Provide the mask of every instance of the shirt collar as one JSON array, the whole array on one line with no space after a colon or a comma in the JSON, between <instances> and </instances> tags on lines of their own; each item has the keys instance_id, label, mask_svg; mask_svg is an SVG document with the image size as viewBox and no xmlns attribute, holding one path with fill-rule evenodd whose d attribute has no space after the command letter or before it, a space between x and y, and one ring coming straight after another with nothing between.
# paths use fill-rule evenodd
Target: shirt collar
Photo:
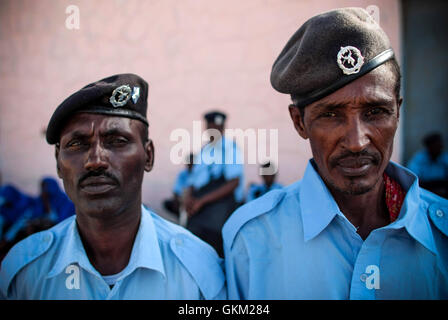
<instances>
[{"instance_id":1,"label":"shirt collar","mask_svg":"<svg viewBox=\"0 0 448 320\"><path fill-rule=\"evenodd\" d=\"M165 277L165 272L161 253L155 226L151 214L143 205L142 210L140 224L134 243L129 262L122 277L125 277L139 267L151 269L159 272ZM91 264L85 252L74 217L68 230L62 241L63 242L55 263L47 276L52 277L57 275L63 271L68 266L75 263L87 271L101 278L99 273Z\"/></svg>"},{"instance_id":2,"label":"shirt collar","mask_svg":"<svg viewBox=\"0 0 448 320\"><path fill-rule=\"evenodd\" d=\"M339 215L345 218L327 187L313 165L313 160L310 160L301 183L301 187L299 192L300 206L303 222L304 236L304 240L307 241L315 237L328 226L335 216ZM404 227L409 234L416 240L433 253L437 255L437 251L432 234L431 228L425 214L418 213L421 209L420 190L417 176L407 169L391 161L386 168L386 173L393 179L397 181L406 192L405 198L399 215L396 221L384 227L386 228L397 229Z\"/></svg>"},{"instance_id":3,"label":"shirt collar","mask_svg":"<svg viewBox=\"0 0 448 320\"><path fill-rule=\"evenodd\" d=\"M422 201L420 195L420 189L417 176L409 170L398 164L390 162L386 169L386 174L398 182L405 191L406 195L397 220L385 227L392 229L396 229L404 227L411 236L434 254L438 254L434 241L430 224L427 218L426 207L422 207ZM426 212L421 212L423 210Z\"/></svg>"},{"instance_id":4,"label":"shirt collar","mask_svg":"<svg viewBox=\"0 0 448 320\"><path fill-rule=\"evenodd\" d=\"M305 171L305 173L301 183L299 194L300 206L303 222L304 236L304 240L307 241L315 237L324 229L325 229L336 215L342 215L337 204L320 176L315 169L312 162L314 160L310 160Z\"/></svg>"}]
</instances>

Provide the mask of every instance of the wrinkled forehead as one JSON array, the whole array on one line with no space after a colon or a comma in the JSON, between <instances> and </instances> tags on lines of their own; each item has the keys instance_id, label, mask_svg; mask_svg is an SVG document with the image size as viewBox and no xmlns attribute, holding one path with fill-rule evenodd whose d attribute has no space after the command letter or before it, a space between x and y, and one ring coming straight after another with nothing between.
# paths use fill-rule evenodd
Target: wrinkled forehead
<instances>
[{"instance_id":1,"label":"wrinkled forehead","mask_svg":"<svg viewBox=\"0 0 448 320\"><path fill-rule=\"evenodd\" d=\"M61 130L60 139L66 136L72 135L75 133L86 135L94 134L95 132L102 133L113 130L121 132L133 133L137 133L138 128L135 120L128 118L116 116L111 116L99 114L85 113L79 113L70 118Z\"/></svg>"}]
</instances>

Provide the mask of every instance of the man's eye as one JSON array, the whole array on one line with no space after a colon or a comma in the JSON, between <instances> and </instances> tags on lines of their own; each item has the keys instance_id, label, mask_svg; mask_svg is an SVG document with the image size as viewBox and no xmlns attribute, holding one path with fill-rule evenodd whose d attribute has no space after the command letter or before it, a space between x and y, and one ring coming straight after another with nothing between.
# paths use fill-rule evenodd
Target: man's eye
<instances>
[{"instance_id":1,"label":"man's eye","mask_svg":"<svg viewBox=\"0 0 448 320\"><path fill-rule=\"evenodd\" d=\"M122 145L127 143L128 141L128 140L122 137L116 137L118 138L113 138L109 139L108 143L110 144L117 145Z\"/></svg>"},{"instance_id":2,"label":"man's eye","mask_svg":"<svg viewBox=\"0 0 448 320\"><path fill-rule=\"evenodd\" d=\"M336 113L334 112L325 112L321 114L321 117L326 118L331 118L336 117Z\"/></svg>"},{"instance_id":3,"label":"man's eye","mask_svg":"<svg viewBox=\"0 0 448 320\"><path fill-rule=\"evenodd\" d=\"M81 141L77 140L73 140L71 141L66 144L66 148L74 148L78 147L82 145Z\"/></svg>"},{"instance_id":4,"label":"man's eye","mask_svg":"<svg viewBox=\"0 0 448 320\"><path fill-rule=\"evenodd\" d=\"M380 107L376 108L373 108L369 110L366 114L368 116L373 116L382 114L386 113L386 110L382 108L378 108Z\"/></svg>"}]
</instances>

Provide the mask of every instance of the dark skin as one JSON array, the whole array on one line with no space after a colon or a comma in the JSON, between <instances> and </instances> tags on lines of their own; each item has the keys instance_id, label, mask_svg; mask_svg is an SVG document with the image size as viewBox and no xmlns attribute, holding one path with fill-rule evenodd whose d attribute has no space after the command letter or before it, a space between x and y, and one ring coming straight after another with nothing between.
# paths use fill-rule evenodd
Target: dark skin
<instances>
[{"instance_id":1,"label":"dark skin","mask_svg":"<svg viewBox=\"0 0 448 320\"><path fill-rule=\"evenodd\" d=\"M193 190L192 187L188 188L184 196L185 200L185 206L188 216L190 217L194 215L200 211L205 205L218 201L218 200L227 196L233 192L238 186L239 182L239 178L235 178L230 180L219 188L205 195L200 198L194 198L192 195ZM207 122L207 129L213 129L218 130L222 137L224 130L224 125L217 125L212 122ZM213 143L215 137L211 136L210 143Z\"/></svg>"},{"instance_id":2,"label":"dark skin","mask_svg":"<svg viewBox=\"0 0 448 320\"><path fill-rule=\"evenodd\" d=\"M151 171L154 159L154 148L151 140L144 141L141 134L144 126L140 121L121 117L108 116L97 114L81 113L73 116L61 131L60 142L55 148L58 176L63 180L65 191L75 205L77 226L87 255L91 263L100 274L107 275L116 274L125 268L128 263L140 222L141 210L141 192L144 172Z\"/></svg>"},{"instance_id":3,"label":"dark skin","mask_svg":"<svg viewBox=\"0 0 448 320\"><path fill-rule=\"evenodd\" d=\"M391 70L386 66L382 65L332 94L321 99L306 107L303 119L298 108L293 106L288 107L296 130L302 138L309 139L313 155L319 174L329 189L340 209L351 223L355 226L362 239L366 239L372 230L382 227L390 223L389 215L385 202L385 194L383 176L384 171L389 162L393 148L393 141L399 120L399 112L402 100L397 98L394 92L394 76Z\"/></svg>"}]
</instances>

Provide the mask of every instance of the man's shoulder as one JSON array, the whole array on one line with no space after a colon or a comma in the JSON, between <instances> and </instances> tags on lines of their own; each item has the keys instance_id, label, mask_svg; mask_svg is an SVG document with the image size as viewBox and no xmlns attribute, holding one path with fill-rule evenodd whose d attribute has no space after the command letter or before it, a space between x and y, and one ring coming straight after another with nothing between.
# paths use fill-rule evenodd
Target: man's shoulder
<instances>
[{"instance_id":1,"label":"man's shoulder","mask_svg":"<svg viewBox=\"0 0 448 320\"><path fill-rule=\"evenodd\" d=\"M423 208L427 208L426 214L428 214L429 218L441 233L448 237L448 200L437 195L425 189L421 188L420 191L420 197L424 204Z\"/></svg>"},{"instance_id":2,"label":"man's shoulder","mask_svg":"<svg viewBox=\"0 0 448 320\"><path fill-rule=\"evenodd\" d=\"M200 239L184 228L161 217L153 212L148 210L154 222L159 242L162 246L166 248L165 252L170 252L181 264L189 273L195 281L206 299L216 298L224 286L224 281L223 262L212 247Z\"/></svg>"},{"instance_id":3,"label":"man's shoulder","mask_svg":"<svg viewBox=\"0 0 448 320\"><path fill-rule=\"evenodd\" d=\"M9 287L15 277L23 270L32 266L37 269L40 269L39 274L45 274L45 270L41 270L45 263L40 263L45 259L47 255L51 253L61 239L65 234L67 229L74 218L74 216L66 219L50 229L33 234L14 245L2 262L0 273L0 291L6 296Z\"/></svg>"},{"instance_id":4,"label":"man's shoulder","mask_svg":"<svg viewBox=\"0 0 448 320\"><path fill-rule=\"evenodd\" d=\"M290 185L282 188L272 190L260 197L247 203L235 211L230 217L225 224L222 231L225 245L230 247L232 244L237 234L243 230L245 225L246 225L250 222L255 222L263 216L273 214L289 202L289 199L294 198L297 202L299 189L302 181L300 180Z\"/></svg>"}]
</instances>

